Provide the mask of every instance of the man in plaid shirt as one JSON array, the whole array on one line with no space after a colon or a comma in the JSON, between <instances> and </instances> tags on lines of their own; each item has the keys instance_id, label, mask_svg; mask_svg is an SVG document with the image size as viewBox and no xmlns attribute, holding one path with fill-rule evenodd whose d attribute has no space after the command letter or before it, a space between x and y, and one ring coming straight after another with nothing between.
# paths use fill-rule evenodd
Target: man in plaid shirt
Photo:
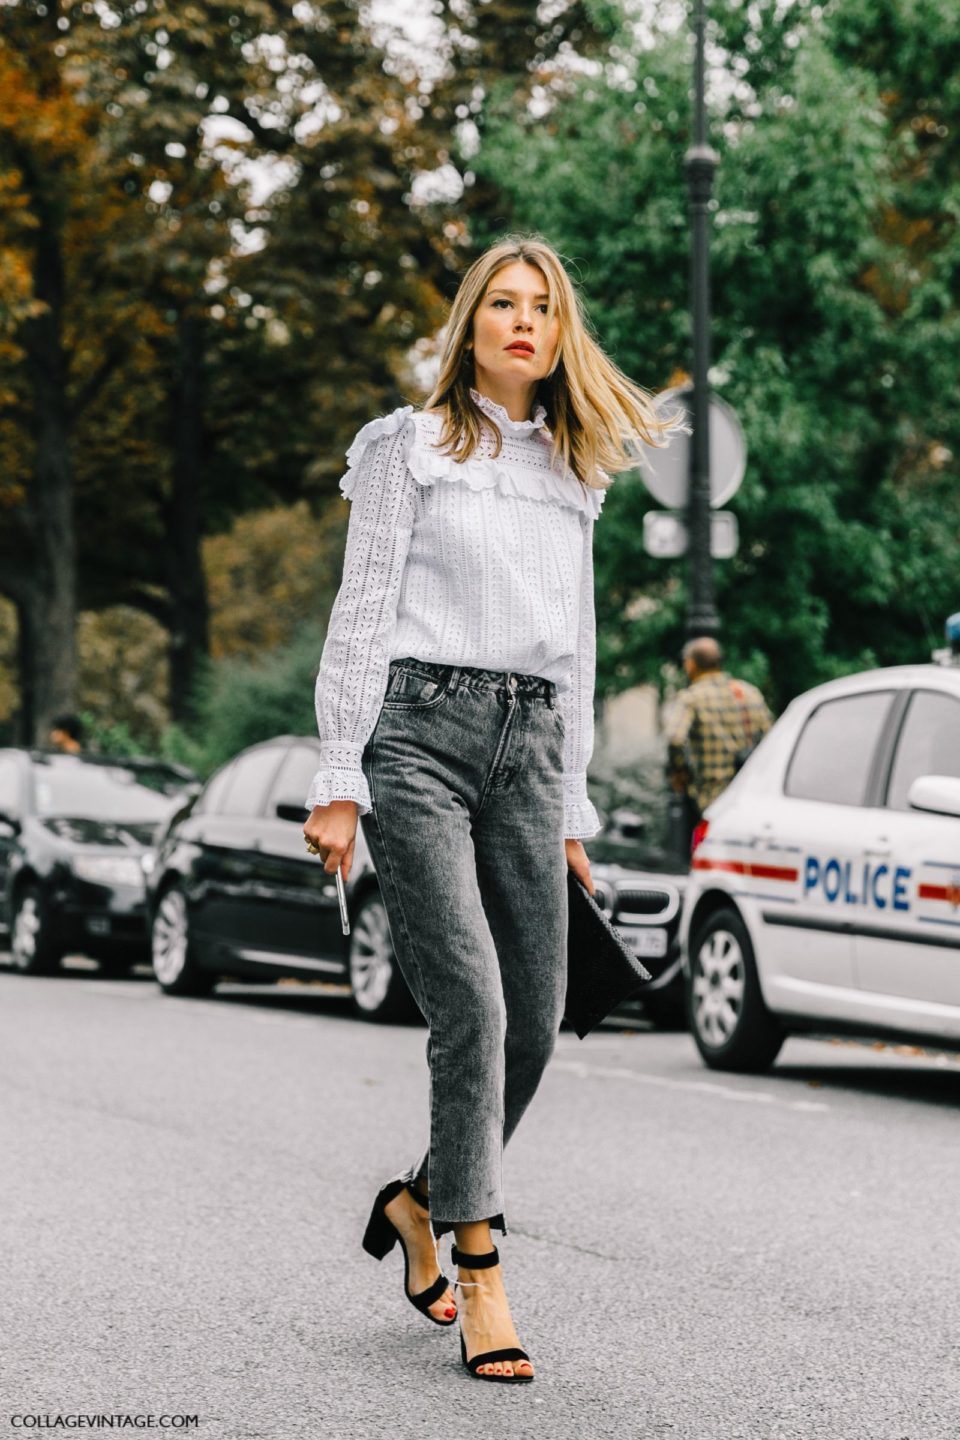
<instances>
[{"instance_id":1,"label":"man in plaid shirt","mask_svg":"<svg viewBox=\"0 0 960 1440\"><path fill-rule=\"evenodd\" d=\"M683 664L690 686L678 696L668 732L668 775L673 790L687 797L693 823L731 781L744 754L772 727L772 716L759 690L747 682L736 680L722 670L722 652L715 638L705 637L692 640L683 649Z\"/></svg>"}]
</instances>

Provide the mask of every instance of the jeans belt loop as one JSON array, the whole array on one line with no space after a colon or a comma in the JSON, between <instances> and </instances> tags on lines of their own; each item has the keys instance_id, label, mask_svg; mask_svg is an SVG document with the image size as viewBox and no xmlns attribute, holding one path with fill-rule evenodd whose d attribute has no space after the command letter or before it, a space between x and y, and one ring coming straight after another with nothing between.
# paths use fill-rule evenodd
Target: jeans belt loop
<instances>
[{"instance_id":1,"label":"jeans belt loop","mask_svg":"<svg viewBox=\"0 0 960 1440\"><path fill-rule=\"evenodd\" d=\"M446 689L448 694L455 692L458 686L461 670L461 666L454 666L448 679Z\"/></svg>"}]
</instances>

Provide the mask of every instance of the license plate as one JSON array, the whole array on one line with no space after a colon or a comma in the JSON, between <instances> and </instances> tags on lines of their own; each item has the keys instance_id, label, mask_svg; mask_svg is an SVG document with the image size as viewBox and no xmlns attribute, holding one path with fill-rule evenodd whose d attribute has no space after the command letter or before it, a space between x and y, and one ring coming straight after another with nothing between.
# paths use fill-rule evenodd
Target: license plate
<instances>
[{"instance_id":1,"label":"license plate","mask_svg":"<svg viewBox=\"0 0 960 1440\"><path fill-rule=\"evenodd\" d=\"M668 938L666 930L661 928L651 928L646 930L634 933L632 937L632 948L637 956L643 958L661 958L666 955Z\"/></svg>"}]
</instances>

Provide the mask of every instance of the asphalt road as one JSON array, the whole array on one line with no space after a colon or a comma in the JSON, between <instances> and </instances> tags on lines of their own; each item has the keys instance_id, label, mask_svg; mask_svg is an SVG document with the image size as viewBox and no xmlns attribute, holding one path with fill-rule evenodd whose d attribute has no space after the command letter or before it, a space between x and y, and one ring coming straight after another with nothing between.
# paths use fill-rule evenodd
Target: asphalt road
<instances>
[{"instance_id":1,"label":"asphalt road","mask_svg":"<svg viewBox=\"0 0 960 1440\"><path fill-rule=\"evenodd\" d=\"M819 1041L789 1041L774 1072L758 1079L705 1072L688 1036L609 1030L581 1042L565 1032L542 1088L505 1158L510 1233L501 1248L517 1323L539 1370L532 1387L483 1386L460 1369L455 1331L434 1330L402 1300L399 1253L376 1265L358 1246L374 1190L420 1146L426 1112L424 1030L370 1027L352 1018L341 999L288 990L193 1001L164 998L147 979L111 983L87 972L41 981L0 972L0 1435L66 1433L51 1423L57 1415L197 1414L203 1440L317 1440L656 1437L685 1440L936 1440L960 1437L960 1062ZM12 1416L48 1416L45 1427L15 1427Z\"/></svg>"}]
</instances>

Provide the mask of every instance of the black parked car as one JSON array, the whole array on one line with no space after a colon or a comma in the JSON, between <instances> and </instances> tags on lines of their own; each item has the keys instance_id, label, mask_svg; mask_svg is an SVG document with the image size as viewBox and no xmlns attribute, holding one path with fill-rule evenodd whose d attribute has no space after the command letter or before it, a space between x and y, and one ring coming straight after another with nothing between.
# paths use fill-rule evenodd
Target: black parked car
<instances>
[{"instance_id":1,"label":"black parked car","mask_svg":"<svg viewBox=\"0 0 960 1440\"><path fill-rule=\"evenodd\" d=\"M347 891L351 936L342 935L335 880L305 848L302 832L307 813L302 802L321 760L317 739L287 736L257 745L239 754L213 775L199 795L176 814L158 844L157 862L148 882L154 971L162 989L171 994L208 994L219 978L260 981L282 977L348 979L358 1013L374 1021L413 1018L417 1011L396 965L387 917L360 821ZM633 940L655 978L645 991L670 982L679 963L676 945L680 896L675 880L614 865L592 866L599 897L624 935Z\"/></svg>"},{"instance_id":2,"label":"black parked car","mask_svg":"<svg viewBox=\"0 0 960 1440\"><path fill-rule=\"evenodd\" d=\"M605 825L599 834L585 842L595 886L595 898L654 977L622 1009L622 1013L640 1014L663 1028L687 1028L679 938L680 914L689 874L669 847L664 815L643 816L626 807L611 807L609 813L600 813Z\"/></svg>"},{"instance_id":3,"label":"black parked car","mask_svg":"<svg viewBox=\"0 0 960 1440\"><path fill-rule=\"evenodd\" d=\"M145 902L145 874L153 858L152 843L157 826L166 821L195 781L190 772L158 761L72 755L41 750L0 749L0 932L6 931L14 968L29 974L52 973L65 954L77 950L100 960L102 968L119 974L149 955Z\"/></svg>"}]
</instances>

